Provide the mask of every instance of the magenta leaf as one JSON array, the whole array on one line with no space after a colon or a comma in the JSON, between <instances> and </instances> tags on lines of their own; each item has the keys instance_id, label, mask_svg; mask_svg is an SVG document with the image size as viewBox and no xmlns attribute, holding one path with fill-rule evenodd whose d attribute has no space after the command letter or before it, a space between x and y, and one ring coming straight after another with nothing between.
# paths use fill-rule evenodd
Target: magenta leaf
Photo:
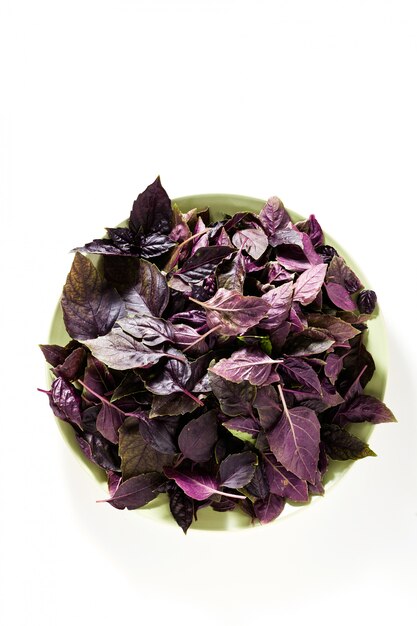
<instances>
[{"instance_id":1,"label":"magenta leaf","mask_svg":"<svg viewBox=\"0 0 417 626\"><path fill-rule=\"evenodd\" d=\"M63 290L61 302L65 326L70 336L75 339L84 340L95 338L108 333L119 316L123 313L124 305L117 291L106 282L89 259L77 252L75 256Z\"/></svg>"},{"instance_id":2,"label":"magenta leaf","mask_svg":"<svg viewBox=\"0 0 417 626\"><path fill-rule=\"evenodd\" d=\"M79 392L67 381L63 377L58 377L53 381L50 392L48 393L50 405L55 416L64 421L68 422L81 428L82 427L81 416L81 400Z\"/></svg>"},{"instance_id":3,"label":"magenta leaf","mask_svg":"<svg viewBox=\"0 0 417 626\"><path fill-rule=\"evenodd\" d=\"M118 320L117 325L122 328L124 332L139 340L145 345L149 347L157 346L167 342L173 342L174 338L174 330L171 323L162 319L146 315L129 315Z\"/></svg>"},{"instance_id":4,"label":"magenta leaf","mask_svg":"<svg viewBox=\"0 0 417 626\"><path fill-rule=\"evenodd\" d=\"M268 385L274 382L278 382L281 379L275 370L276 365L281 360L274 360L260 350L246 348L234 352L230 358L222 359L213 366L209 368L209 371L227 380L237 383L247 380L250 384L258 386Z\"/></svg>"},{"instance_id":5,"label":"magenta leaf","mask_svg":"<svg viewBox=\"0 0 417 626\"><path fill-rule=\"evenodd\" d=\"M116 407L106 403L103 403L97 417L96 428L105 438L113 443L118 443L119 439L118 430L123 422L123 413Z\"/></svg>"},{"instance_id":6,"label":"magenta leaf","mask_svg":"<svg viewBox=\"0 0 417 626\"><path fill-rule=\"evenodd\" d=\"M329 282L324 284L326 291L328 296L331 301L336 307L345 311L352 311L356 309L356 306L351 297L348 291L341 285L337 283Z\"/></svg>"},{"instance_id":7,"label":"magenta leaf","mask_svg":"<svg viewBox=\"0 0 417 626\"><path fill-rule=\"evenodd\" d=\"M304 305L310 304L315 299L323 284L327 269L327 264L322 263L313 266L301 274L295 283L293 299Z\"/></svg>"},{"instance_id":8,"label":"magenta leaf","mask_svg":"<svg viewBox=\"0 0 417 626\"><path fill-rule=\"evenodd\" d=\"M320 431L320 424L314 411L304 406L287 407L281 388L279 386L283 408L281 417L276 425L267 435L270 448L278 462L300 479L314 481L319 455Z\"/></svg>"},{"instance_id":9,"label":"magenta leaf","mask_svg":"<svg viewBox=\"0 0 417 626\"><path fill-rule=\"evenodd\" d=\"M259 219L269 238L269 242L271 246L276 246L276 234L282 229L286 228L291 222L291 220L280 199L276 197L270 197L259 214Z\"/></svg>"},{"instance_id":10,"label":"magenta leaf","mask_svg":"<svg viewBox=\"0 0 417 626\"><path fill-rule=\"evenodd\" d=\"M233 258L224 260L219 266L216 272L217 276L217 283L219 288L223 288L232 291L236 291L243 295L243 288L246 274L244 258L242 253L240 250Z\"/></svg>"},{"instance_id":11,"label":"magenta leaf","mask_svg":"<svg viewBox=\"0 0 417 626\"><path fill-rule=\"evenodd\" d=\"M164 470L166 476L175 481L178 486L184 491L184 493L195 500L200 501L206 500L215 494L219 494L240 499L245 499L245 496L238 495L219 491L219 484L216 479L206 474L189 472L189 471L166 467Z\"/></svg>"},{"instance_id":12,"label":"magenta leaf","mask_svg":"<svg viewBox=\"0 0 417 626\"><path fill-rule=\"evenodd\" d=\"M216 328L219 334L231 336L241 334L250 328L254 326L266 315L269 308L268 304L261 299L255 296L243 296L238 292L220 288L212 299L198 303L207 310L207 323L210 328Z\"/></svg>"}]
</instances>

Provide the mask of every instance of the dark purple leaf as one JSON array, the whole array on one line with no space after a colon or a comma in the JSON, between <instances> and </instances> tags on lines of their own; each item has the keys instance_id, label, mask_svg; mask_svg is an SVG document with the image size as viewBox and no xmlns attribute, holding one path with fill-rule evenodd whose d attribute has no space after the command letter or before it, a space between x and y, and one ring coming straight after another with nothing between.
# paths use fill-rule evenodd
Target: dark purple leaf
<instances>
[{"instance_id":1,"label":"dark purple leaf","mask_svg":"<svg viewBox=\"0 0 417 626\"><path fill-rule=\"evenodd\" d=\"M170 510L175 520L185 535L192 522L194 514L194 504L193 499L188 496L174 483L168 490Z\"/></svg>"},{"instance_id":2,"label":"dark purple leaf","mask_svg":"<svg viewBox=\"0 0 417 626\"><path fill-rule=\"evenodd\" d=\"M271 261L267 264L268 276L268 283L279 282L286 282L292 280L293 274L289 272L277 261Z\"/></svg>"},{"instance_id":3,"label":"dark purple leaf","mask_svg":"<svg viewBox=\"0 0 417 626\"><path fill-rule=\"evenodd\" d=\"M308 501L308 491L307 482L299 478L294 474L286 469L282 464L277 461L274 455L270 452L265 452L263 456L265 460L264 466L271 493L286 498L299 502L304 502Z\"/></svg>"},{"instance_id":4,"label":"dark purple leaf","mask_svg":"<svg viewBox=\"0 0 417 626\"><path fill-rule=\"evenodd\" d=\"M175 454L179 451L176 442L176 436L180 419L178 416L177 416L166 419L151 419L143 418L139 420L139 431L144 440L158 452L164 454Z\"/></svg>"},{"instance_id":5,"label":"dark purple leaf","mask_svg":"<svg viewBox=\"0 0 417 626\"><path fill-rule=\"evenodd\" d=\"M234 417L239 416L252 415L252 408L256 395L256 387L252 386L246 381L239 383L232 382L216 374L213 370L209 370L209 378L212 390L219 403L221 411L226 415Z\"/></svg>"},{"instance_id":6,"label":"dark purple leaf","mask_svg":"<svg viewBox=\"0 0 417 626\"><path fill-rule=\"evenodd\" d=\"M53 344L49 345L39 345L45 359L48 363L54 367L61 365L71 353L75 347L79 346L78 342L73 341L65 347ZM74 346L70 345L74 343Z\"/></svg>"},{"instance_id":7,"label":"dark purple leaf","mask_svg":"<svg viewBox=\"0 0 417 626\"><path fill-rule=\"evenodd\" d=\"M87 360L87 364L82 381L84 384L82 395L88 401L93 402L97 402L97 398L106 395L106 393L114 389L116 383L115 382L113 376L106 365L91 355L88 355Z\"/></svg>"},{"instance_id":8,"label":"dark purple leaf","mask_svg":"<svg viewBox=\"0 0 417 626\"><path fill-rule=\"evenodd\" d=\"M208 350L208 346L205 340L201 338L201 334L194 328L185 324L174 324L171 326L173 333L173 342L181 350L187 349L187 351L191 356L205 354ZM192 343L193 345L189 350L188 348Z\"/></svg>"},{"instance_id":9,"label":"dark purple leaf","mask_svg":"<svg viewBox=\"0 0 417 626\"><path fill-rule=\"evenodd\" d=\"M280 199L276 197L270 197L259 214L259 219L269 238L270 245L275 246L277 245L275 236L281 230L287 227L292 222Z\"/></svg>"},{"instance_id":10,"label":"dark purple leaf","mask_svg":"<svg viewBox=\"0 0 417 626\"><path fill-rule=\"evenodd\" d=\"M374 424L397 421L396 420L393 414L384 403L375 397L364 394L357 396L339 409L338 416L344 418L347 422L356 423L365 421Z\"/></svg>"},{"instance_id":11,"label":"dark purple leaf","mask_svg":"<svg viewBox=\"0 0 417 626\"><path fill-rule=\"evenodd\" d=\"M334 340L324 331L316 328L309 328L299 333L289 337L283 349L285 353L294 356L308 356L321 353L326 351L334 344Z\"/></svg>"},{"instance_id":12,"label":"dark purple leaf","mask_svg":"<svg viewBox=\"0 0 417 626\"><path fill-rule=\"evenodd\" d=\"M330 353L327 358L324 370L325 374L334 385L339 375L343 368L343 363L344 355L338 355L334 353Z\"/></svg>"},{"instance_id":13,"label":"dark purple leaf","mask_svg":"<svg viewBox=\"0 0 417 626\"><path fill-rule=\"evenodd\" d=\"M213 298L205 302L199 302L207 311L207 323L210 328L218 328L218 334L231 336L241 334L258 323L267 313L269 305L260 298L252 296L243 296L238 292L220 288Z\"/></svg>"},{"instance_id":14,"label":"dark purple leaf","mask_svg":"<svg viewBox=\"0 0 417 626\"><path fill-rule=\"evenodd\" d=\"M61 376L69 381L77 379L83 372L86 362L87 353L84 347L79 347L74 350L68 355L63 363L55 367L53 371L56 376Z\"/></svg>"},{"instance_id":15,"label":"dark purple leaf","mask_svg":"<svg viewBox=\"0 0 417 626\"><path fill-rule=\"evenodd\" d=\"M324 444L326 452L333 460L355 460L370 456L376 456L366 443L339 426L334 424L327 424L322 426L321 433L322 440Z\"/></svg>"},{"instance_id":16,"label":"dark purple leaf","mask_svg":"<svg viewBox=\"0 0 417 626\"><path fill-rule=\"evenodd\" d=\"M264 431L269 431L276 423L280 417L283 409L279 403L276 389L271 385L269 385L258 389L257 395L255 400L254 405L258 413L260 424Z\"/></svg>"},{"instance_id":17,"label":"dark purple leaf","mask_svg":"<svg viewBox=\"0 0 417 626\"><path fill-rule=\"evenodd\" d=\"M314 481L319 455L320 431L320 424L314 411L306 407L300 406L289 408L285 405L284 397L281 391L281 399L283 403L283 409L281 417L276 425L267 435L271 450L277 460L288 470L296 475L299 479Z\"/></svg>"},{"instance_id":18,"label":"dark purple leaf","mask_svg":"<svg viewBox=\"0 0 417 626\"><path fill-rule=\"evenodd\" d=\"M139 420L133 417L128 417L119 430L119 452L122 462L122 475L124 480L148 472L162 472L163 467L172 463L174 458L173 454L168 454L159 452L146 441L142 435Z\"/></svg>"},{"instance_id":19,"label":"dark purple leaf","mask_svg":"<svg viewBox=\"0 0 417 626\"><path fill-rule=\"evenodd\" d=\"M150 472L139 476L135 476L121 483L114 493L112 497L104 501L109 503L117 509L122 509L126 508L130 510L136 509L141 507L148 503L157 497L158 493L158 489L164 480L162 475L155 472Z\"/></svg>"},{"instance_id":20,"label":"dark purple leaf","mask_svg":"<svg viewBox=\"0 0 417 626\"><path fill-rule=\"evenodd\" d=\"M314 215L310 215L308 219L301 222L297 222L296 226L299 230L308 234L314 247L322 246L324 242L324 237L323 232L320 225Z\"/></svg>"},{"instance_id":21,"label":"dark purple leaf","mask_svg":"<svg viewBox=\"0 0 417 626\"><path fill-rule=\"evenodd\" d=\"M173 358L169 360L160 374L144 382L147 389L156 395L168 395L177 392L184 392L187 388L187 384L191 376L192 370L189 362L181 352L173 348L169 348L167 353L177 358Z\"/></svg>"},{"instance_id":22,"label":"dark purple leaf","mask_svg":"<svg viewBox=\"0 0 417 626\"><path fill-rule=\"evenodd\" d=\"M178 445L184 457L196 462L208 461L211 457L213 448L217 440L217 424L216 411L210 411L188 422L181 431L178 438Z\"/></svg>"},{"instance_id":23,"label":"dark purple leaf","mask_svg":"<svg viewBox=\"0 0 417 626\"><path fill-rule=\"evenodd\" d=\"M285 504L285 499L279 496L275 495L271 493L265 499L261 500L259 499L255 501L253 505L255 514L258 520L263 524L269 523L277 518L282 512L284 508Z\"/></svg>"},{"instance_id":24,"label":"dark purple leaf","mask_svg":"<svg viewBox=\"0 0 417 626\"><path fill-rule=\"evenodd\" d=\"M269 291L262 296L262 299L268 304L269 308L266 317L259 322L259 327L268 330L273 330L280 326L287 318L290 310L292 300L293 288L292 282L288 282Z\"/></svg>"},{"instance_id":25,"label":"dark purple leaf","mask_svg":"<svg viewBox=\"0 0 417 626\"><path fill-rule=\"evenodd\" d=\"M301 332L306 329L308 326L306 318L298 302L293 302L289 314L288 320L291 324L291 333L297 333Z\"/></svg>"},{"instance_id":26,"label":"dark purple leaf","mask_svg":"<svg viewBox=\"0 0 417 626\"><path fill-rule=\"evenodd\" d=\"M139 234L148 235L152 233L158 233L168 235L172 230L174 223L174 216L171 205L171 202L158 177L152 184L147 187L145 191L141 193L133 204L129 220L129 227L134 234Z\"/></svg>"},{"instance_id":27,"label":"dark purple leaf","mask_svg":"<svg viewBox=\"0 0 417 626\"><path fill-rule=\"evenodd\" d=\"M55 416L64 421L82 428L81 413L81 398L79 392L74 388L72 384L67 381L62 377L58 377L53 381L50 392L48 393L50 405Z\"/></svg>"},{"instance_id":28,"label":"dark purple leaf","mask_svg":"<svg viewBox=\"0 0 417 626\"><path fill-rule=\"evenodd\" d=\"M251 228L247 229L239 230L233 235L232 242L237 248L245 250L253 259L258 260L264 253L267 249L268 245L268 238L263 230L259 228Z\"/></svg>"},{"instance_id":29,"label":"dark purple leaf","mask_svg":"<svg viewBox=\"0 0 417 626\"><path fill-rule=\"evenodd\" d=\"M281 379L274 369L279 360L274 360L260 350L246 348L234 352L230 358L221 360L208 370L230 381L238 383L244 380L248 380L250 384L258 386L268 385Z\"/></svg>"},{"instance_id":30,"label":"dark purple leaf","mask_svg":"<svg viewBox=\"0 0 417 626\"><path fill-rule=\"evenodd\" d=\"M108 333L119 316L123 313L124 305L117 291L103 279L89 259L77 252L75 256L63 290L63 295L61 301L65 326L70 336L75 339L82 340L91 339Z\"/></svg>"},{"instance_id":31,"label":"dark purple leaf","mask_svg":"<svg viewBox=\"0 0 417 626\"><path fill-rule=\"evenodd\" d=\"M121 328L113 328L108 334L97 338L84 341L85 345L89 348L94 356L109 367L118 370L126 370L136 368L146 368L158 362L164 355L164 353L153 350L123 331Z\"/></svg>"},{"instance_id":32,"label":"dark purple leaf","mask_svg":"<svg viewBox=\"0 0 417 626\"><path fill-rule=\"evenodd\" d=\"M225 246L232 247L232 243L228 235L223 226L222 226L217 236L215 243L219 246Z\"/></svg>"},{"instance_id":33,"label":"dark purple leaf","mask_svg":"<svg viewBox=\"0 0 417 626\"><path fill-rule=\"evenodd\" d=\"M106 403L103 403L97 416L96 425L97 429L105 438L113 443L118 443L119 439L118 430L123 422L123 413L116 407Z\"/></svg>"},{"instance_id":34,"label":"dark purple leaf","mask_svg":"<svg viewBox=\"0 0 417 626\"><path fill-rule=\"evenodd\" d=\"M207 231L207 227L201 217L199 216L193 232L194 237L195 236L200 234L200 236L195 238L192 246L191 255L194 255L197 250L201 248L205 248L209 246L209 235Z\"/></svg>"},{"instance_id":35,"label":"dark purple leaf","mask_svg":"<svg viewBox=\"0 0 417 626\"><path fill-rule=\"evenodd\" d=\"M223 426L233 435L237 438L243 441L249 441L253 443L259 433L260 428L258 423L251 417L244 417L238 416L227 420L223 422Z\"/></svg>"},{"instance_id":36,"label":"dark purple leaf","mask_svg":"<svg viewBox=\"0 0 417 626\"><path fill-rule=\"evenodd\" d=\"M141 240L141 256L145 259L151 259L159 257L164 254L168 252L177 245L166 235L158 233L153 233L148 235Z\"/></svg>"},{"instance_id":37,"label":"dark purple leaf","mask_svg":"<svg viewBox=\"0 0 417 626\"><path fill-rule=\"evenodd\" d=\"M187 240L191 237L191 231L184 214L180 210L176 204L172 205L173 217L173 222L174 222L172 230L169 235L171 240L177 242L181 242Z\"/></svg>"},{"instance_id":38,"label":"dark purple leaf","mask_svg":"<svg viewBox=\"0 0 417 626\"><path fill-rule=\"evenodd\" d=\"M306 362L299 358L287 357L279 366L279 372L287 375L301 385L314 390L320 395L322 392L322 388L318 377L314 369Z\"/></svg>"},{"instance_id":39,"label":"dark purple leaf","mask_svg":"<svg viewBox=\"0 0 417 626\"><path fill-rule=\"evenodd\" d=\"M172 416L183 415L187 413L191 413L201 405L197 401L181 392L177 392L162 396L154 395L152 400L152 404L149 416L151 418L162 416Z\"/></svg>"},{"instance_id":40,"label":"dark purple leaf","mask_svg":"<svg viewBox=\"0 0 417 626\"><path fill-rule=\"evenodd\" d=\"M175 276L180 276L184 281L188 282L197 283L203 280L212 274L222 260L233 252L233 248L221 246L200 247L183 265L181 269L176 272Z\"/></svg>"},{"instance_id":41,"label":"dark purple leaf","mask_svg":"<svg viewBox=\"0 0 417 626\"><path fill-rule=\"evenodd\" d=\"M221 462L219 470L220 484L221 486L236 489L242 488L252 480L255 472L255 467L258 462L257 455L249 451L229 455Z\"/></svg>"},{"instance_id":42,"label":"dark purple leaf","mask_svg":"<svg viewBox=\"0 0 417 626\"><path fill-rule=\"evenodd\" d=\"M357 301L357 306L360 312L361 313L369 315L373 313L376 306L377 301L377 297L375 292L371 290L362 290L358 296Z\"/></svg>"},{"instance_id":43,"label":"dark purple leaf","mask_svg":"<svg viewBox=\"0 0 417 626\"><path fill-rule=\"evenodd\" d=\"M81 435L76 434L76 439L81 450L88 460L89 460L107 471L120 471L120 460L117 454L117 446L108 441L98 433L84 433Z\"/></svg>"},{"instance_id":44,"label":"dark purple leaf","mask_svg":"<svg viewBox=\"0 0 417 626\"><path fill-rule=\"evenodd\" d=\"M110 496L112 497L120 485L122 481L122 478L120 474L111 470L107 470L107 476L108 488Z\"/></svg>"},{"instance_id":45,"label":"dark purple leaf","mask_svg":"<svg viewBox=\"0 0 417 626\"><path fill-rule=\"evenodd\" d=\"M232 291L236 291L243 294L243 289L246 273L244 260L242 252L239 251L232 259L226 259L219 265L216 273L217 275L217 283L219 288L223 288Z\"/></svg>"},{"instance_id":46,"label":"dark purple leaf","mask_svg":"<svg viewBox=\"0 0 417 626\"><path fill-rule=\"evenodd\" d=\"M355 310L356 306L351 297L348 291L341 285L337 283L329 282L324 284L327 294L332 303L338 308L347 311L351 311Z\"/></svg>"},{"instance_id":47,"label":"dark purple leaf","mask_svg":"<svg viewBox=\"0 0 417 626\"><path fill-rule=\"evenodd\" d=\"M185 323L201 332L205 332L207 330L206 321L206 316L204 311L193 309L194 310L180 312L173 315L168 319L172 324Z\"/></svg>"},{"instance_id":48,"label":"dark purple leaf","mask_svg":"<svg viewBox=\"0 0 417 626\"><path fill-rule=\"evenodd\" d=\"M129 313L137 314L141 315L145 314L160 317L168 304L169 296L169 290L165 276L160 271L155 265L145 260L141 259L135 278L121 293L126 308Z\"/></svg>"},{"instance_id":49,"label":"dark purple leaf","mask_svg":"<svg viewBox=\"0 0 417 626\"><path fill-rule=\"evenodd\" d=\"M332 283L337 283L346 289L348 293L354 293L363 287L363 286L360 280L356 275L347 265L343 258L335 254L331 260L328 269L327 278L327 282Z\"/></svg>"},{"instance_id":50,"label":"dark purple leaf","mask_svg":"<svg viewBox=\"0 0 417 626\"><path fill-rule=\"evenodd\" d=\"M327 265L323 263L315 265L301 274L295 283L294 290L293 299L304 305L311 304L319 292L323 284L327 269Z\"/></svg>"}]
</instances>

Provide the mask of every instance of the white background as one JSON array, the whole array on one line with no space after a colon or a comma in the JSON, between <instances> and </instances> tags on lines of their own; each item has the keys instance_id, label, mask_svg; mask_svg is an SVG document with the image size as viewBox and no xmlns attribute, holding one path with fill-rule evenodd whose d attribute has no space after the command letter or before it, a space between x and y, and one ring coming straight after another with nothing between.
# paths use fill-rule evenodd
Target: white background
<instances>
[{"instance_id":1,"label":"white background","mask_svg":"<svg viewBox=\"0 0 417 626\"><path fill-rule=\"evenodd\" d=\"M308 1L88 0L24 2L0 2L1 78L1 362L0 617L6 626L71 624L231 624L319 622L325 624L411 622L416 613L417 511L416 345L416 174L417 170L416 5L413 1ZM64 444L43 396L35 388L45 386L44 363L36 344L47 341L50 321L72 258L66 251L91 239L127 217L133 200L158 174L171 197L196 193L225 192L261 197L278 194L288 207L304 215L315 212L324 228L338 240L364 270L377 294L389 331L390 365L386 400L400 421L375 428L371 443L379 456L359 461L340 484L312 506L261 530L223 533L182 532L172 526L156 526L140 515L95 503L102 493Z\"/></svg>"}]
</instances>

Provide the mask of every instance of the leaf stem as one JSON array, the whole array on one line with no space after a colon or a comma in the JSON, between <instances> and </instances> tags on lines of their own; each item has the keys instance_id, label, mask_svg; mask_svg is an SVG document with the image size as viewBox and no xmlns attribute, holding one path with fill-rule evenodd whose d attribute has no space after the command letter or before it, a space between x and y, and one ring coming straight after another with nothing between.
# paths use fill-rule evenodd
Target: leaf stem
<instances>
[{"instance_id":1,"label":"leaf stem","mask_svg":"<svg viewBox=\"0 0 417 626\"><path fill-rule=\"evenodd\" d=\"M196 340L187 346L183 351L183 353L187 352L190 349L196 345L201 341L203 340L212 333L219 329L221 326L221 324L218 324L218 325L214 327L202 335Z\"/></svg>"},{"instance_id":2,"label":"leaf stem","mask_svg":"<svg viewBox=\"0 0 417 626\"><path fill-rule=\"evenodd\" d=\"M189 391L185 388L182 388L182 391L184 394L192 399L201 406L204 406L204 403L201 401Z\"/></svg>"},{"instance_id":3,"label":"leaf stem","mask_svg":"<svg viewBox=\"0 0 417 626\"><path fill-rule=\"evenodd\" d=\"M140 419L140 415L135 413L126 412L124 411L96 392L86 384L80 379L76 381L90 393L97 398L103 403L119 412L125 416L130 417L135 417Z\"/></svg>"},{"instance_id":4,"label":"leaf stem","mask_svg":"<svg viewBox=\"0 0 417 626\"><path fill-rule=\"evenodd\" d=\"M283 409L285 414L288 419L290 419L290 418L287 405L285 399L283 391L281 384L278 384L278 389L281 401L283 405Z\"/></svg>"},{"instance_id":5,"label":"leaf stem","mask_svg":"<svg viewBox=\"0 0 417 626\"><path fill-rule=\"evenodd\" d=\"M180 253L185 245L191 241L199 237L210 230L208 227L199 233L193 235L184 241L179 244L174 250L172 256L163 270L168 273L174 268L178 261Z\"/></svg>"}]
</instances>

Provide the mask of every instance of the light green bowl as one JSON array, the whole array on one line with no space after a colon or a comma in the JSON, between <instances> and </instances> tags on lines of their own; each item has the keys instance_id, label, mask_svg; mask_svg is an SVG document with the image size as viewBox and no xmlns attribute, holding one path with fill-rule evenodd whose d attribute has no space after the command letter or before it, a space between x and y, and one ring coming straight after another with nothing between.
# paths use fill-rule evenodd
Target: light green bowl
<instances>
[{"instance_id":1,"label":"light green bowl","mask_svg":"<svg viewBox=\"0 0 417 626\"><path fill-rule=\"evenodd\" d=\"M183 212L196 208L209 208L212 221L223 219L225 213L231 215L241 211L250 211L258 214L266 201L245 196L222 194L203 194L199 195L181 197L173 200ZM368 331L366 341L367 348L374 358L376 369L374 376L366 388L367 393L383 399L386 384L388 359L386 332L382 316L379 311L376 316L368 322ZM198 512L198 521L192 523L191 530L220 530L254 528L249 517L238 511L219 513L208 507ZM96 479L101 487L97 498L102 498L102 489L107 495L107 484L105 472L86 459L79 448L72 427L58 418L57 423L65 440L82 464ZM170 513L166 494L161 494L156 500L134 512L140 515L151 517L155 522L166 522L176 525ZM49 344L65 345L71 339L65 330L60 303L58 304L50 329ZM354 462L331 461L325 480L326 493L337 484L348 471ZM325 233L325 243L334 246L368 289L369 283L361 270L340 245ZM371 424L359 424L351 427L351 431L368 442L373 429ZM283 512L274 524L284 517L312 505L287 503ZM293 221L298 221L304 218L293 211L288 211ZM310 502L318 501L320 496L314 496Z\"/></svg>"}]
</instances>

